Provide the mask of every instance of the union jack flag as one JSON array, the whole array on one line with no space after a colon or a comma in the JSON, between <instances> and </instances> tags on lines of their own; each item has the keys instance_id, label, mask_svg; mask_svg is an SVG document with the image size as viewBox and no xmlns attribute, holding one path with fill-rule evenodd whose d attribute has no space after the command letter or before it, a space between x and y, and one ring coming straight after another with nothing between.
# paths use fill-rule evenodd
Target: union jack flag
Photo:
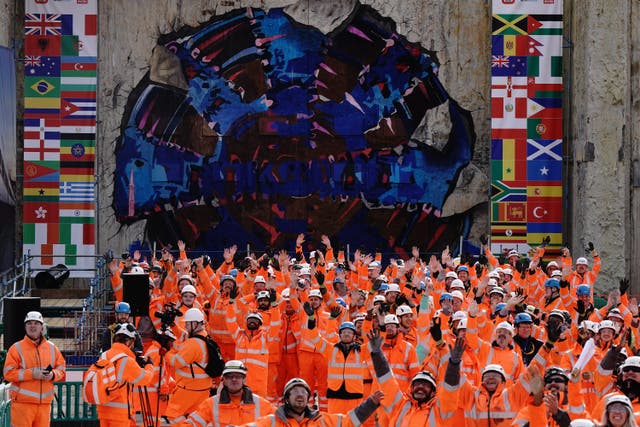
<instances>
[{"instance_id":1,"label":"union jack flag","mask_svg":"<svg viewBox=\"0 0 640 427\"><path fill-rule=\"evenodd\" d=\"M25 66L38 67L41 65L41 56L25 56L24 60L25 64Z\"/></svg>"},{"instance_id":2,"label":"union jack flag","mask_svg":"<svg viewBox=\"0 0 640 427\"><path fill-rule=\"evenodd\" d=\"M509 68L509 57L505 56L501 56L492 55L492 68Z\"/></svg>"},{"instance_id":3,"label":"union jack flag","mask_svg":"<svg viewBox=\"0 0 640 427\"><path fill-rule=\"evenodd\" d=\"M25 35L61 35L62 20L60 14L25 14Z\"/></svg>"}]
</instances>

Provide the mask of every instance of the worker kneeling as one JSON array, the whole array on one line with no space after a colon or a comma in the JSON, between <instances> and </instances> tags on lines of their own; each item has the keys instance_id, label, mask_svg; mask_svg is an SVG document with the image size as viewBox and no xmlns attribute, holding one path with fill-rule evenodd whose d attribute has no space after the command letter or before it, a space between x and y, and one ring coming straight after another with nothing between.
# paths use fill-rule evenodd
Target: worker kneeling
<instances>
[{"instance_id":1,"label":"worker kneeling","mask_svg":"<svg viewBox=\"0 0 640 427\"><path fill-rule=\"evenodd\" d=\"M311 410L308 405L311 394L310 386L301 378L293 378L285 385L283 393L283 404L272 414L264 416L255 421L243 425L250 427L282 427L296 425L311 427L321 426L326 427L353 427L361 425L368 417L372 415L380 403L384 395L381 391L376 391L372 395L346 414L331 414L324 412Z\"/></svg>"},{"instance_id":2,"label":"worker kneeling","mask_svg":"<svg viewBox=\"0 0 640 427\"><path fill-rule=\"evenodd\" d=\"M187 421L188 425L204 427L210 425L222 427L251 422L264 415L272 414L276 409L267 400L253 393L250 388L246 386L247 369L243 362L238 360L231 360L226 363L222 375L222 386L215 395L207 399L199 406L197 411L189 416Z\"/></svg>"}]
</instances>

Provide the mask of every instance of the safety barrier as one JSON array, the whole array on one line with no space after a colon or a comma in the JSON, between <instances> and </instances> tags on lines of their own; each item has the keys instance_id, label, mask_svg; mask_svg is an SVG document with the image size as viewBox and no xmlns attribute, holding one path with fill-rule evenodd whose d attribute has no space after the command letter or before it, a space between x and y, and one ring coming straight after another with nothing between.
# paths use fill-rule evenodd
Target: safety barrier
<instances>
[{"instance_id":1,"label":"safety barrier","mask_svg":"<svg viewBox=\"0 0 640 427\"><path fill-rule=\"evenodd\" d=\"M52 407L51 416L51 422L68 422L97 421L97 411L95 405L86 404L82 399L82 382L62 382L54 384L55 395ZM9 392L10 384L0 384L0 427L10 427L11 422L10 417L10 409L11 401Z\"/></svg>"},{"instance_id":2,"label":"safety barrier","mask_svg":"<svg viewBox=\"0 0 640 427\"><path fill-rule=\"evenodd\" d=\"M97 413L96 406L85 403L82 399L82 382L64 382L62 383L55 383L55 395L52 407L51 418L51 422L60 421L67 421L71 422L84 421L90 421L97 420Z\"/></svg>"}]
</instances>

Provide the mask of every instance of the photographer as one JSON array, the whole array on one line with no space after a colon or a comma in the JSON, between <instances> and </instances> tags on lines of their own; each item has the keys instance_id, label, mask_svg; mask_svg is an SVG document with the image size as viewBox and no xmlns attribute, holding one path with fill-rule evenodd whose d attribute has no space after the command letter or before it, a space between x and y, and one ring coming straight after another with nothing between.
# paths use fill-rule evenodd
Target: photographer
<instances>
[{"instance_id":1,"label":"photographer","mask_svg":"<svg viewBox=\"0 0 640 427\"><path fill-rule=\"evenodd\" d=\"M119 325L130 322L131 316L131 309L129 303L125 302L117 302L114 308L115 316L115 322L109 325L107 329L104 332L102 338L101 353L110 349L114 338L115 332L118 328ZM136 331L135 343L133 348L135 352L143 352L143 346L141 338L138 332Z\"/></svg>"},{"instance_id":2,"label":"photographer","mask_svg":"<svg viewBox=\"0 0 640 427\"><path fill-rule=\"evenodd\" d=\"M131 408L133 408L132 397L128 384L139 386L150 385L153 378L153 366L150 359L136 356L132 350L136 337L136 329L130 323L123 323L118 325L115 331L113 346L103 354L103 358L114 361L117 382L123 386L111 391L113 399L105 404L97 405L98 416L101 427L119 427L129 425L134 417Z\"/></svg>"},{"instance_id":3,"label":"photographer","mask_svg":"<svg viewBox=\"0 0 640 427\"><path fill-rule=\"evenodd\" d=\"M164 327L154 332L153 339L144 355L143 360L151 360L153 367L153 377L150 385L143 388L137 387L133 390L143 397L141 400L142 406L143 420L151 421L153 425L157 425L158 419L165 414L169 396L175 387L175 381L171 374L167 360L164 356L172 347L177 338L169 328L163 323Z\"/></svg>"}]
</instances>

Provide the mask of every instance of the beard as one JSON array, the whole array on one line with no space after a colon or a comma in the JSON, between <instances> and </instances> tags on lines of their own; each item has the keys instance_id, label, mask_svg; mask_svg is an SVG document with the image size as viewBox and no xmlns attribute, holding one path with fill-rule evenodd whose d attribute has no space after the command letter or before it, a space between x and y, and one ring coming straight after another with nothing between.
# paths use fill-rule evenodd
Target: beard
<instances>
[{"instance_id":1,"label":"beard","mask_svg":"<svg viewBox=\"0 0 640 427\"><path fill-rule=\"evenodd\" d=\"M247 329L253 331L258 329L259 327L259 325L255 323L251 323L247 325Z\"/></svg>"}]
</instances>

